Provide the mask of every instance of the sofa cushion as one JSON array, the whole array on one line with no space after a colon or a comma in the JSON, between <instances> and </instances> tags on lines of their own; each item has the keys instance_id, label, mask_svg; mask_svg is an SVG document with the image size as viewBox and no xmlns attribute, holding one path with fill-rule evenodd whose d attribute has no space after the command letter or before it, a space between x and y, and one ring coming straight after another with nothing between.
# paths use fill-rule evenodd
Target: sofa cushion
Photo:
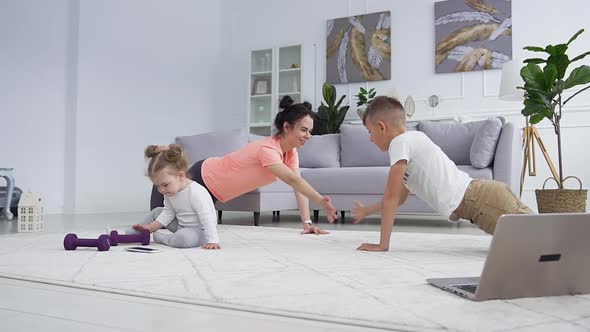
<instances>
[{"instance_id":1,"label":"sofa cushion","mask_svg":"<svg viewBox=\"0 0 590 332\"><path fill-rule=\"evenodd\" d=\"M496 148L502 129L502 122L497 118L492 118L485 121L477 132L470 149L470 157L471 165L477 168L485 168L491 166L493 162L496 150Z\"/></svg>"},{"instance_id":2,"label":"sofa cushion","mask_svg":"<svg viewBox=\"0 0 590 332\"><path fill-rule=\"evenodd\" d=\"M299 160L300 167L307 168L319 168L340 167L340 134L328 134L326 135L322 135L312 136L305 145L298 150Z\"/></svg>"},{"instance_id":3,"label":"sofa cushion","mask_svg":"<svg viewBox=\"0 0 590 332\"><path fill-rule=\"evenodd\" d=\"M423 132L436 144L440 147L455 164L460 165L471 165L471 147L477 133L488 120L478 121L465 123L451 122L427 121L420 121L418 129Z\"/></svg>"},{"instance_id":4,"label":"sofa cushion","mask_svg":"<svg viewBox=\"0 0 590 332\"><path fill-rule=\"evenodd\" d=\"M329 168L303 169L301 173L303 178L310 183L312 187L322 194L377 194L381 195L384 193L386 182L390 167L384 166L378 167L351 167Z\"/></svg>"},{"instance_id":5,"label":"sofa cushion","mask_svg":"<svg viewBox=\"0 0 590 332\"><path fill-rule=\"evenodd\" d=\"M389 157L387 153L382 151L374 144L370 140L369 134L367 130L364 126L344 124L340 126L340 141L341 145L340 166L345 167L372 166L389 166Z\"/></svg>"},{"instance_id":6,"label":"sofa cushion","mask_svg":"<svg viewBox=\"0 0 590 332\"><path fill-rule=\"evenodd\" d=\"M218 156L223 156L239 149L248 143L249 135L247 129L233 129L235 130L222 131L211 133L207 133L188 136L182 136L176 137L175 142L180 145L182 149L186 152L190 165L198 161L209 157Z\"/></svg>"},{"instance_id":7,"label":"sofa cushion","mask_svg":"<svg viewBox=\"0 0 590 332\"><path fill-rule=\"evenodd\" d=\"M458 168L463 171L467 173L471 178L476 179L487 179L492 180L493 178L493 171L491 167L483 168L476 168L472 166L468 165L459 165Z\"/></svg>"}]
</instances>

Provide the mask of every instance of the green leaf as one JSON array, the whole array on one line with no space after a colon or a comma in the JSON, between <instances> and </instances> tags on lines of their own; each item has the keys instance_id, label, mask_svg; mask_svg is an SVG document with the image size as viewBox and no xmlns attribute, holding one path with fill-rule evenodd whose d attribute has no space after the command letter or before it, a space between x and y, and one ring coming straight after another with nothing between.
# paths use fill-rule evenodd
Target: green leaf
<instances>
[{"instance_id":1,"label":"green leaf","mask_svg":"<svg viewBox=\"0 0 590 332\"><path fill-rule=\"evenodd\" d=\"M542 121L545 117L544 115L540 114L534 114L536 115L532 115L529 120L531 121L528 121L532 124L536 124Z\"/></svg>"},{"instance_id":2,"label":"green leaf","mask_svg":"<svg viewBox=\"0 0 590 332\"><path fill-rule=\"evenodd\" d=\"M557 55L564 54L568 47L566 44L560 44L555 46L555 50Z\"/></svg>"},{"instance_id":3,"label":"green leaf","mask_svg":"<svg viewBox=\"0 0 590 332\"><path fill-rule=\"evenodd\" d=\"M573 70L569 77L565 80L565 84L564 89L568 89L572 87L577 85L589 83L590 81L590 67L586 65L583 65Z\"/></svg>"},{"instance_id":4,"label":"green leaf","mask_svg":"<svg viewBox=\"0 0 590 332\"><path fill-rule=\"evenodd\" d=\"M366 95L368 93L367 90L362 87L360 87L360 90L362 94Z\"/></svg>"},{"instance_id":5,"label":"green leaf","mask_svg":"<svg viewBox=\"0 0 590 332\"><path fill-rule=\"evenodd\" d=\"M347 95L343 95L339 100L334 107L334 110L337 110L340 106L340 105L346 96Z\"/></svg>"},{"instance_id":6,"label":"green leaf","mask_svg":"<svg viewBox=\"0 0 590 332\"><path fill-rule=\"evenodd\" d=\"M530 59L526 59L522 62L527 63L531 63L535 64L544 63L546 62L546 60L541 58L528 58Z\"/></svg>"},{"instance_id":7,"label":"green leaf","mask_svg":"<svg viewBox=\"0 0 590 332\"><path fill-rule=\"evenodd\" d=\"M531 91L532 92L528 92L528 98L524 100L524 103L525 107L528 106L538 104L536 105L541 105L544 107L550 108L551 106L551 100L547 96L542 93Z\"/></svg>"},{"instance_id":8,"label":"green leaf","mask_svg":"<svg viewBox=\"0 0 590 332\"><path fill-rule=\"evenodd\" d=\"M573 42L583 31L584 33L584 29L581 29L573 35L567 43L568 46L571 42Z\"/></svg>"},{"instance_id":9,"label":"green leaf","mask_svg":"<svg viewBox=\"0 0 590 332\"><path fill-rule=\"evenodd\" d=\"M590 51L586 52L576 57L570 61L570 63L578 60L582 59L588 55L590 55Z\"/></svg>"},{"instance_id":10,"label":"green leaf","mask_svg":"<svg viewBox=\"0 0 590 332\"><path fill-rule=\"evenodd\" d=\"M369 93L371 93L375 92L375 88L371 88L369 91Z\"/></svg>"},{"instance_id":11,"label":"green leaf","mask_svg":"<svg viewBox=\"0 0 590 332\"><path fill-rule=\"evenodd\" d=\"M324 83L323 88L323 95L324 99L328 105L334 105L334 104L336 97L336 91L335 87L331 84L327 83Z\"/></svg>"},{"instance_id":12,"label":"green leaf","mask_svg":"<svg viewBox=\"0 0 590 332\"><path fill-rule=\"evenodd\" d=\"M545 49L545 51L551 55L557 55L557 53L555 47L556 46L551 45L547 45Z\"/></svg>"},{"instance_id":13,"label":"green leaf","mask_svg":"<svg viewBox=\"0 0 590 332\"><path fill-rule=\"evenodd\" d=\"M550 56L547 60L547 65L551 64L555 65L558 71L558 78L561 79L563 78L568 67L570 63L568 56L564 54L560 54L558 55L554 55Z\"/></svg>"},{"instance_id":14,"label":"green leaf","mask_svg":"<svg viewBox=\"0 0 590 332\"><path fill-rule=\"evenodd\" d=\"M552 64L548 64L544 69L545 86L547 90L551 90L555 84L557 77L558 74L556 66Z\"/></svg>"},{"instance_id":15,"label":"green leaf","mask_svg":"<svg viewBox=\"0 0 590 332\"><path fill-rule=\"evenodd\" d=\"M546 108L544 105L535 103L530 103L530 101L527 105L525 102L525 108L520 113L526 116L529 116L540 113L543 109L547 109Z\"/></svg>"},{"instance_id":16,"label":"green leaf","mask_svg":"<svg viewBox=\"0 0 590 332\"><path fill-rule=\"evenodd\" d=\"M335 133L342 123L343 122L348 110L349 110L349 106L344 106L339 110L337 115L335 118L335 125L336 127L334 131Z\"/></svg>"},{"instance_id":17,"label":"green leaf","mask_svg":"<svg viewBox=\"0 0 590 332\"><path fill-rule=\"evenodd\" d=\"M538 52L545 52L545 49L541 47L533 46L527 46L522 49L524 49L529 51Z\"/></svg>"},{"instance_id":18,"label":"green leaf","mask_svg":"<svg viewBox=\"0 0 590 332\"><path fill-rule=\"evenodd\" d=\"M374 92L369 95L369 99L371 99L375 97L376 93L377 92Z\"/></svg>"},{"instance_id":19,"label":"green leaf","mask_svg":"<svg viewBox=\"0 0 590 332\"><path fill-rule=\"evenodd\" d=\"M525 90L529 86L533 88L541 90L545 90L544 82L545 82L542 70L537 64L529 63L521 69L520 75L523 79L525 83ZM542 80L538 81L537 77L541 76Z\"/></svg>"}]
</instances>

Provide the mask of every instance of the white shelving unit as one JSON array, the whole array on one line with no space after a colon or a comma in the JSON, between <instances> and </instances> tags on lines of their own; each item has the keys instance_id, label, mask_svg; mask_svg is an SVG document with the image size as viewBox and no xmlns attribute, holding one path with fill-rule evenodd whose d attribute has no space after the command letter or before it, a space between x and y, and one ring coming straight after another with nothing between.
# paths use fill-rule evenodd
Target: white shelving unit
<instances>
[{"instance_id":1,"label":"white shelving unit","mask_svg":"<svg viewBox=\"0 0 590 332\"><path fill-rule=\"evenodd\" d=\"M271 135L274 118L277 112L280 99L289 94L297 102L301 102L302 60L302 45L292 45L282 47L275 47L266 49L252 50L250 54L249 86L248 109L248 124L250 133L267 136Z\"/></svg>"}]
</instances>

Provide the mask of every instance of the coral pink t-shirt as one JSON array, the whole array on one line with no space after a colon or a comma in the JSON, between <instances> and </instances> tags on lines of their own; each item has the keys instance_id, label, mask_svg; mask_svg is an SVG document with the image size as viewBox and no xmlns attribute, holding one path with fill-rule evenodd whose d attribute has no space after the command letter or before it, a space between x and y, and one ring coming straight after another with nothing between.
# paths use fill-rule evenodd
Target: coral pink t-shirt
<instances>
[{"instance_id":1,"label":"coral pink t-shirt","mask_svg":"<svg viewBox=\"0 0 590 332\"><path fill-rule=\"evenodd\" d=\"M283 153L278 136L271 136L271 137L250 143L239 150L231 153L223 157L213 157L209 158L204 161L201 169L203 180L208 189L222 202L226 202L236 197L260 187L272 183L278 179L266 166L281 163L285 164L292 169L297 169L299 166L299 160L296 148Z\"/></svg>"}]
</instances>

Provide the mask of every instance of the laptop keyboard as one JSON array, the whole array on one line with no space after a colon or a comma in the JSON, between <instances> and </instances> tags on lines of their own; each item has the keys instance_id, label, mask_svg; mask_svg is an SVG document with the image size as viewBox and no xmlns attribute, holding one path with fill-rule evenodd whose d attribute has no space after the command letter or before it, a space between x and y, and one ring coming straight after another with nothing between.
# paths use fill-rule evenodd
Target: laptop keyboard
<instances>
[{"instance_id":1,"label":"laptop keyboard","mask_svg":"<svg viewBox=\"0 0 590 332\"><path fill-rule=\"evenodd\" d=\"M453 287L457 288L470 293L475 294L477 289L477 287L478 285L471 284L469 285L453 285Z\"/></svg>"}]
</instances>

